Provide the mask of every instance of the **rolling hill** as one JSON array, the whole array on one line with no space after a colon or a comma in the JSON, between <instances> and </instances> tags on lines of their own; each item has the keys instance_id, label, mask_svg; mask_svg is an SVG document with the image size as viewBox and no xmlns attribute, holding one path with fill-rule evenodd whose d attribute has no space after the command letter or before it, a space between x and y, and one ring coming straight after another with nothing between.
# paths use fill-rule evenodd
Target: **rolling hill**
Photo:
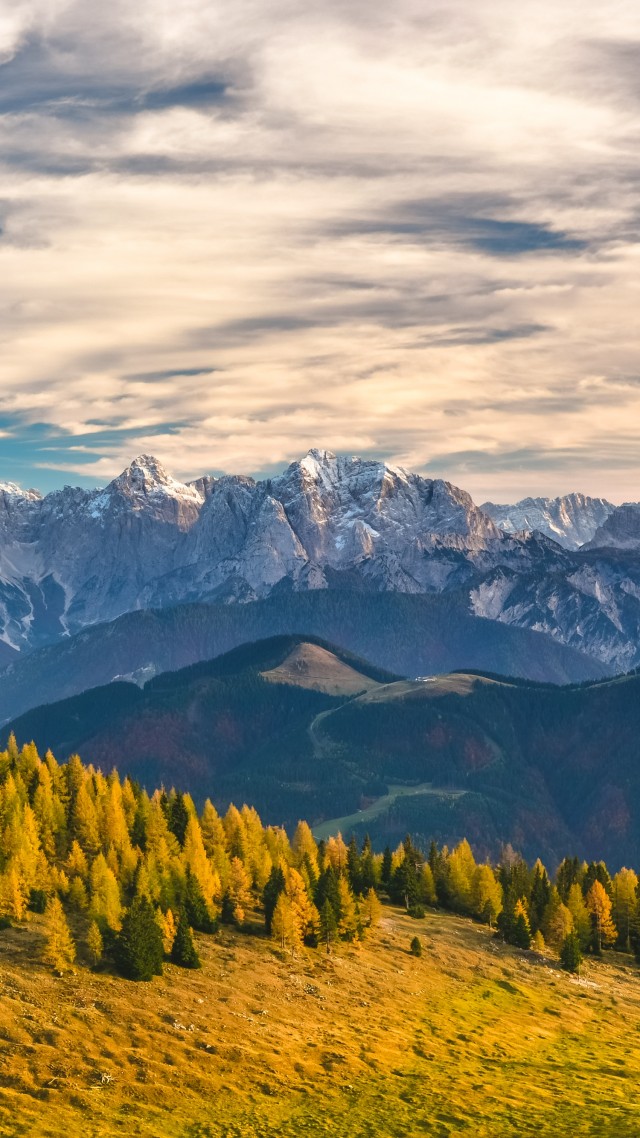
<instances>
[{"instance_id":1,"label":"rolling hill","mask_svg":"<svg viewBox=\"0 0 640 1138\"><path fill-rule=\"evenodd\" d=\"M414 681L398 678L311 637L278 637L238 648L220 658L156 677L143 687L121 681L30 712L10 724L20 741L34 739L41 751L50 746L61 760L76 751L105 769L113 765L147 785L180 783L201 801L208 794L221 809L231 801L252 801L266 820L292 826L302 816L327 829L370 831L377 845L394 844L408 831L424 843L432 837L451 843L466 836L481 853L494 854L508 841L531 857L541 855L552 865L570 849L580 856L603 857L614 866L640 860L640 770L637 759L640 730L640 675L564 687L469 673Z\"/></svg>"},{"instance_id":2,"label":"rolling hill","mask_svg":"<svg viewBox=\"0 0 640 1138\"><path fill-rule=\"evenodd\" d=\"M122 677L142 683L153 676L224 654L237 646L278 635L306 635L318 637L399 674L413 676L463 669L493 670L530 679L559 683L601 678L609 673L603 664L555 641L550 635L473 616L468 610L468 599L454 594L420 595L325 589L300 593L285 592L251 604L194 604L128 613L111 622L93 626L59 642L19 656L0 671L0 722L7 721L38 705L58 701Z\"/></svg>"}]
</instances>

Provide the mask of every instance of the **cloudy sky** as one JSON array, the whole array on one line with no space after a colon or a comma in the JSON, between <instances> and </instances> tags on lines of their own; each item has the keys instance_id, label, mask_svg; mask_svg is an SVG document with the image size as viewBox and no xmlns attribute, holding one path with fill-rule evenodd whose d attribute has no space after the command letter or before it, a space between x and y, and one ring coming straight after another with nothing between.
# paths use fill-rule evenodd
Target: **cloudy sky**
<instances>
[{"instance_id":1,"label":"cloudy sky","mask_svg":"<svg viewBox=\"0 0 640 1138\"><path fill-rule=\"evenodd\" d=\"M0 477L40 487L105 482L139 452L153 452L179 477L225 471L272 472L315 445L388 459L462 484L478 501L580 489L619 500L640 498L637 472L640 429L640 7L635 0L526 0L394 0L389 5L360 0L179 0L108 0L0 0Z\"/></svg>"}]
</instances>

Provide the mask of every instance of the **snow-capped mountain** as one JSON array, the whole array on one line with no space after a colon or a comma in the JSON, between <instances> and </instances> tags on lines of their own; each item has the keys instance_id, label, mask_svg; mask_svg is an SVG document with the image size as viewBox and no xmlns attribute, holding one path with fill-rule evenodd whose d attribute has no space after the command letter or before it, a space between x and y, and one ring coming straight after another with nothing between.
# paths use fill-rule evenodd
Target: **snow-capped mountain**
<instances>
[{"instance_id":1,"label":"snow-capped mountain","mask_svg":"<svg viewBox=\"0 0 640 1138\"><path fill-rule=\"evenodd\" d=\"M615 509L613 505L604 499L590 497L575 492L558 498L528 497L512 505L503 505L486 502L480 508L506 533L530 532L536 530L543 533L567 549L577 549L593 539L595 534Z\"/></svg>"},{"instance_id":2,"label":"snow-capped mountain","mask_svg":"<svg viewBox=\"0 0 640 1138\"><path fill-rule=\"evenodd\" d=\"M546 536L538 523L527 533L522 510L515 533L504 532L465 492L444 481L425 478L379 461L339 458L327 451L313 450L278 477L260 482L243 476L207 477L186 485L172 478L154 457L140 456L102 491L67 488L44 496L5 483L0 489L0 660L138 609L160 608L188 601L250 602L280 591L341 588L408 593L456 593L479 616L542 631L615 667L629 667L639 661L640 597L640 559L625 551L624 565L612 550L572 551ZM553 514L576 539L598 528L594 520L609 504L575 495Z\"/></svg>"}]
</instances>

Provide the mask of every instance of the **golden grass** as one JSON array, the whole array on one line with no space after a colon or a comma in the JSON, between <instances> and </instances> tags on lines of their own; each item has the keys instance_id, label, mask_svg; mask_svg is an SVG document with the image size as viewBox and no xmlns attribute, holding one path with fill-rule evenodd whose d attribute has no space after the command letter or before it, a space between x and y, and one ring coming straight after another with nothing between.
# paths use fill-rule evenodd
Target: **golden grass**
<instances>
[{"instance_id":1,"label":"golden grass","mask_svg":"<svg viewBox=\"0 0 640 1138\"><path fill-rule=\"evenodd\" d=\"M376 681L364 675L342 661L332 653L319 646L308 643L304 643L297 646L278 667L260 673L263 678L271 682L288 684L322 692L332 695L355 695L379 686Z\"/></svg>"},{"instance_id":2,"label":"golden grass","mask_svg":"<svg viewBox=\"0 0 640 1138\"><path fill-rule=\"evenodd\" d=\"M0 1135L42 1138L136 1135L147 1138L251 1138L336 1135L351 1138L464 1135L475 1138L529 1135L633 1138L640 1133L640 980L630 958L612 954L591 966L582 984L550 965L494 941L487 929L444 913L416 922L394 909L386 909L382 924L362 948L343 946L332 956L310 949L297 958L286 957L261 937L225 931L217 938L197 937L205 967L194 974L170 966L152 984L135 984L80 968L71 977L57 978L34 961L41 942L40 917L26 927L0 933ZM420 934L425 952L419 960L408 953L410 937Z\"/></svg>"}]
</instances>

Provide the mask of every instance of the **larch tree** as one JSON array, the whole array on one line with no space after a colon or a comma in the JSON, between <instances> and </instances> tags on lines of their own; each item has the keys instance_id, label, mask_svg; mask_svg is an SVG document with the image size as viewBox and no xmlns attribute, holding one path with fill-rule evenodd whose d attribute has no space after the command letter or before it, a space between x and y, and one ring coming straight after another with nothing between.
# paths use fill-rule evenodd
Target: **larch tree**
<instances>
[{"instance_id":1,"label":"larch tree","mask_svg":"<svg viewBox=\"0 0 640 1138\"><path fill-rule=\"evenodd\" d=\"M580 883L576 880L569 887L567 895L566 904L573 918L573 928L579 938L581 947L583 951L587 948L591 938L591 917L586 905Z\"/></svg>"},{"instance_id":2,"label":"larch tree","mask_svg":"<svg viewBox=\"0 0 640 1138\"><path fill-rule=\"evenodd\" d=\"M89 926L86 939L86 945L88 956L93 967L97 967L103 957L104 949L104 942L100 930L96 921L92 921Z\"/></svg>"},{"instance_id":3,"label":"larch tree","mask_svg":"<svg viewBox=\"0 0 640 1138\"><path fill-rule=\"evenodd\" d=\"M557 887L553 886L550 892L550 896L541 918L541 929L546 943L558 952L568 934L574 930L573 918L570 910L561 900Z\"/></svg>"},{"instance_id":4,"label":"larch tree","mask_svg":"<svg viewBox=\"0 0 640 1138\"><path fill-rule=\"evenodd\" d=\"M587 908L591 916L592 928L592 938L591 945L592 949L597 955L601 955L603 946L614 943L617 936L617 931L611 916L612 902L605 888L599 879L595 878L585 898Z\"/></svg>"},{"instance_id":5,"label":"larch tree","mask_svg":"<svg viewBox=\"0 0 640 1138\"><path fill-rule=\"evenodd\" d=\"M476 867L472 877L469 901L471 912L492 927L495 923L502 909L502 888L490 865L482 864Z\"/></svg>"},{"instance_id":6,"label":"larch tree","mask_svg":"<svg viewBox=\"0 0 640 1138\"><path fill-rule=\"evenodd\" d=\"M76 956L76 948L67 923L61 901L58 897L54 896L48 902L45 913L46 931L46 939L42 957L44 962L60 973L72 969Z\"/></svg>"},{"instance_id":7,"label":"larch tree","mask_svg":"<svg viewBox=\"0 0 640 1138\"><path fill-rule=\"evenodd\" d=\"M382 914L382 905L374 888L372 886L367 892L361 904L361 915L365 923L368 928L374 928L379 924Z\"/></svg>"},{"instance_id":8,"label":"larch tree","mask_svg":"<svg viewBox=\"0 0 640 1138\"><path fill-rule=\"evenodd\" d=\"M93 861L90 873L90 902L89 911L90 915L103 929L107 927L114 931L118 931L121 926L122 903L117 878L108 865L104 855L100 853Z\"/></svg>"},{"instance_id":9,"label":"larch tree","mask_svg":"<svg viewBox=\"0 0 640 1138\"><path fill-rule=\"evenodd\" d=\"M233 918L238 924L242 924L245 919L246 911L251 904L252 899L251 890L251 879L240 857L234 856L231 861L230 873L227 893L232 909Z\"/></svg>"},{"instance_id":10,"label":"larch tree","mask_svg":"<svg viewBox=\"0 0 640 1138\"><path fill-rule=\"evenodd\" d=\"M278 896L272 916L271 923L271 937L284 949L294 946L294 941L302 942L296 931L295 924L291 903L284 892Z\"/></svg>"},{"instance_id":11,"label":"larch tree","mask_svg":"<svg viewBox=\"0 0 640 1138\"><path fill-rule=\"evenodd\" d=\"M316 843L310 828L306 821L298 821L292 841L291 846L294 857L294 864L299 870L307 856L317 876L318 872L317 851Z\"/></svg>"},{"instance_id":12,"label":"larch tree","mask_svg":"<svg viewBox=\"0 0 640 1138\"><path fill-rule=\"evenodd\" d=\"M623 868L613 877L612 919L616 927L618 936L617 941L618 947L626 951L630 951L631 945L631 928L637 900L638 878L634 870Z\"/></svg>"}]
</instances>

